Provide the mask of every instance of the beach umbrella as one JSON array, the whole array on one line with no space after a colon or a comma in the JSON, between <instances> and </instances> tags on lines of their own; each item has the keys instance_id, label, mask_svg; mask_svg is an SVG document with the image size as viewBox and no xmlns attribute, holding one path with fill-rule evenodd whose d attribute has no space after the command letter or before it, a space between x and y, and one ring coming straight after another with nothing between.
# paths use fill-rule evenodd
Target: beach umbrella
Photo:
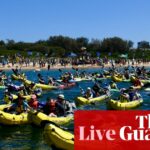
<instances>
[{"instance_id":1,"label":"beach umbrella","mask_svg":"<svg viewBox=\"0 0 150 150\"><path fill-rule=\"evenodd\" d=\"M121 53L120 58L128 58L128 54L122 54Z\"/></svg>"},{"instance_id":2,"label":"beach umbrella","mask_svg":"<svg viewBox=\"0 0 150 150\"><path fill-rule=\"evenodd\" d=\"M72 52L68 54L67 53L67 57L77 57L77 54L76 54Z\"/></svg>"}]
</instances>

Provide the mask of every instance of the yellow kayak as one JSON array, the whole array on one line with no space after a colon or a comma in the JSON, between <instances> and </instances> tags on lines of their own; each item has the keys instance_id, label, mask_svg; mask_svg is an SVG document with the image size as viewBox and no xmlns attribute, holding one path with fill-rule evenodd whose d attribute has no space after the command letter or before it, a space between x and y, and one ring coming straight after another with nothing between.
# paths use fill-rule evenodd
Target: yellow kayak
<instances>
[{"instance_id":1,"label":"yellow kayak","mask_svg":"<svg viewBox=\"0 0 150 150\"><path fill-rule=\"evenodd\" d=\"M12 79L16 80L20 80L23 81L26 77L24 75L20 75L16 76L17 75L13 74L11 75Z\"/></svg>"},{"instance_id":2,"label":"yellow kayak","mask_svg":"<svg viewBox=\"0 0 150 150\"><path fill-rule=\"evenodd\" d=\"M11 102L9 99L9 96L7 95L5 96L4 97L4 101L8 104L12 103ZM12 95L13 100L17 99L19 97L17 95L13 94Z\"/></svg>"},{"instance_id":3,"label":"yellow kayak","mask_svg":"<svg viewBox=\"0 0 150 150\"><path fill-rule=\"evenodd\" d=\"M89 99L82 97L77 97L76 102L77 100L77 104L82 105L93 104L91 103L99 102L108 98L110 96L106 95L103 95L95 98Z\"/></svg>"},{"instance_id":4,"label":"yellow kayak","mask_svg":"<svg viewBox=\"0 0 150 150\"><path fill-rule=\"evenodd\" d=\"M53 122L57 124L58 125L62 125L67 124L73 120L73 116L63 117L51 117L41 112L31 112L30 110L29 115L29 116L33 123L38 126L41 126L43 122L49 122L47 121L52 122Z\"/></svg>"},{"instance_id":5,"label":"yellow kayak","mask_svg":"<svg viewBox=\"0 0 150 150\"><path fill-rule=\"evenodd\" d=\"M36 83L33 88L33 89L40 88L43 90L50 90L57 89L57 87L52 85L48 85L44 84ZM29 85L33 82L29 80L28 80L24 80L25 85L26 84Z\"/></svg>"},{"instance_id":6,"label":"yellow kayak","mask_svg":"<svg viewBox=\"0 0 150 150\"><path fill-rule=\"evenodd\" d=\"M6 112L0 111L0 124L7 125L14 125L29 124L30 123L29 116L28 118L28 113L22 113L18 115L14 114L11 114Z\"/></svg>"},{"instance_id":7,"label":"yellow kayak","mask_svg":"<svg viewBox=\"0 0 150 150\"><path fill-rule=\"evenodd\" d=\"M67 131L65 131L58 127L52 124L47 124L44 129L44 136L47 142L50 146L53 145L57 148L65 150L74 150L74 135L71 133Z\"/></svg>"},{"instance_id":8,"label":"yellow kayak","mask_svg":"<svg viewBox=\"0 0 150 150\"><path fill-rule=\"evenodd\" d=\"M131 82L134 82L137 78L136 77L132 75L130 78Z\"/></svg>"},{"instance_id":9,"label":"yellow kayak","mask_svg":"<svg viewBox=\"0 0 150 150\"><path fill-rule=\"evenodd\" d=\"M144 84L150 83L150 78L149 80L145 80L141 79L140 81Z\"/></svg>"},{"instance_id":10,"label":"yellow kayak","mask_svg":"<svg viewBox=\"0 0 150 150\"><path fill-rule=\"evenodd\" d=\"M9 96L5 96L4 99L4 101L8 104L12 103L11 102L8 97ZM26 95L21 97L25 98L28 102L31 98L32 96L32 95ZM13 100L17 99L18 97L18 96L13 94Z\"/></svg>"},{"instance_id":11,"label":"yellow kayak","mask_svg":"<svg viewBox=\"0 0 150 150\"><path fill-rule=\"evenodd\" d=\"M1 104L0 107L0 111L2 111L6 108L10 107L12 105L10 104Z\"/></svg>"},{"instance_id":12,"label":"yellow kayak","mask_svg":"<svg viewBox=\"0 0 150 150\"><path fill-rule=\"evenodd\" d=\"M33 82L31 81L26 79L22 81L27 85L29 85Z\"/></svg>"},{"instance_id":13,"label":"yellow kayak","mask_svg":"<svg viewBox=\"0 0 150 150\"><path fill-rule=\"evenodd\" d=\"M140 79L140 80L143 84L150 83L150 79ZM131 76L130 80L132 81L130 82L134 82L137 78L135 76Z\"/></svg>"},{"instance_id":14,"label":"yellow kayak","mask_svg":"<svg viewBox=\"0 0 150 150\"><path fill-rule=\"evenodd\" d=\"M112 78L113 81L118 82L122 82L123 80L123 78L121 77L119 77L115 75L113 75Z\"/></svg>"},{"instance_id":15,"label":"yellow kayak","mask_svg":"<svg viewBox=\"0 0 150 150\"><path fill-rule=\"evenodd\" d=\"M113 109L118 110L126 110L130 109L135 108L143 103L143 99L136 100L129 102L122 103L122 102L111 99L109 102L110 105Z\"/></svg>"},{"instance_id":16,"label":"yellow kayak","mask_svg":"<svg viewBox=\"0 0 150 150\"><path fill-rule=\"evenodd\" d=\"M108 79L110 79L112 77L109 75L104 76Z\"/></svg>"},{"instance_id":17,"label":"yellow kayak","mask_svg":"<svg viewBox=\"0 0 150 150\"><path fill-rule=\"evenodd\" d=\"M43 84L37 83L36 85L35 83L34 89L37 88L41 88L43 90L50 90L57 89L57 87L55 86Z\"/></svg>"}]
</instances>

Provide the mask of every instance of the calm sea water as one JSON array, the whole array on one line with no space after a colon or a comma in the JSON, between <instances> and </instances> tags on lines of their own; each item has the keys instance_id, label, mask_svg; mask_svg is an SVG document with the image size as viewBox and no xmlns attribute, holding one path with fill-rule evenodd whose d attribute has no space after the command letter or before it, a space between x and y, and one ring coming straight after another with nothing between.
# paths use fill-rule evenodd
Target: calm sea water
<instances>
[{"instance_id":1,"label":"calm sea water","mask_svg":"<svg viewBox=\"0 0 150 150\"><path fill-rule=\"evenodd\" d=\"M45 149L43 150L48 150L52 149L45 143L43 136L43 129L34 126L28 125L24 125L22 126L16 126L10 127L4 126L0 126L0 149L3 150L27 150L31 149L40 150ZM43 92L43 96L38 100L42 101L46 101L48 97L56 98L58 94L63 93L68 100L73 101L79 94L80 96L80 90L78 86L77 86L67 90L58 90L46 92ZM137 108L135 109L139 110L149 110L150 108L150 98L149 93L144 91L140 91L141 94L144 100L144 104ZM92 110L106 110L108 109L105 101L100 103L95 106L86 106L78 108L79 109ZM61 73L57 70L53 70L47 71L47 70L40 71L40 72L46 80L48 76L52 76L56 78L58 78L59 77ZM37 77L38 72L31 70L26 70L24 72L30 81L31 80L37 82L38 78ZM92 86L94 83L91 81L83 81L85 82L80 82L79 85L85 90L88 86ZM121 88L130 86L130 83L118 83L118 87ZM0 103L2 102L3 96L3 90L1 90L0 93ZM99 71L99 69L88 69L87 72L92 72ZM119 93L112 93L112 98L117 98L118 94ZM74 70L63 70L63 72L68 71L74 72ZM5 72L9 75L13 73L10 71ZM104 80L103 83L108 82L110 81L108 80ZM16 81L14 82L19 85L20 83Z\"/></svg>"}]
</instances>

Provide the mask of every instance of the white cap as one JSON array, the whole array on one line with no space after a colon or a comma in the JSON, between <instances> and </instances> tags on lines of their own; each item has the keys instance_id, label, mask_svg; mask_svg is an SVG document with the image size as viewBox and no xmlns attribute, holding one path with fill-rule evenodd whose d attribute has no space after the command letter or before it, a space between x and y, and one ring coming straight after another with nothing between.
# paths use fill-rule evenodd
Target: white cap
<instances>
[{"instance_id":1,"label":"white cap","mask_svg":"<svg viewBox=\"0 0 150 150\"><path fill-rule=\"evenodd\" d=\"M7 88L4 92L7 93L9 92Z\"/></svg>"},{"instance_id":2,"label":"white cap","mask_svg":"<svg viewBox=\"0 0 150 150\"><path fill-rule=\"evenodd\" d=\"M58 97L59 98L64 99L64 95L63 94L59 94Z\"/></svg>"},{"instance_id":3,"label":"white cap","mask_svg":"<svg viewBox=\"0 0 150 150\"><path fill-rule=\"evenodd\" d=\"M89 87L86 89L91 90L91 88Z\"/></svg>"}]
</instances>

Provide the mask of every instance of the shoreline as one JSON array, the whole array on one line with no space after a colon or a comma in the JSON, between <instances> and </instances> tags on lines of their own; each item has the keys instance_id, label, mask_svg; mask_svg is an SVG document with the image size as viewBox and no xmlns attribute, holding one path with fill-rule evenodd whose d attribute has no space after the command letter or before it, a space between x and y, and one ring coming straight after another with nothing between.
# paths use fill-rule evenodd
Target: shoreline
<instances>
[{"instance_id":1,"label":"shoreline","mask_svg":"<svg viewBox=\"0 0 150 150\"><path fill-rule=\"evenodd\" d=\"M0 70L7 70L9 71L13 69L14 67L15 69L17 65L19 70L21 68L23 70L33 70L37 71L48 70L48 65L45 65L45 67L41 67L41 68L38 66L33 67L32 65L26 66L28 67L24 66L20 66L21 65L17 64L13 66L0 66ZM49 70L63 69L67 69L76 68L81 69L96 68L102 68L102 66L94 64L95 65L90 64L92 65L88 64L90 65L81 65L75 66L77 65L71 65L63 66L59 65L51 66ZM150 67L150 63L139 63L141 64L137 64L131 65L130 63L130 66L140 67L144 66L145 67ZM120 67L124 67L128 66L128 64L122 65L123 64L118 64L114 66L118 68ZM105 63L104 68L108 68L111 67L111 64L106 64Z\"/></svg>"}]
</instances>

